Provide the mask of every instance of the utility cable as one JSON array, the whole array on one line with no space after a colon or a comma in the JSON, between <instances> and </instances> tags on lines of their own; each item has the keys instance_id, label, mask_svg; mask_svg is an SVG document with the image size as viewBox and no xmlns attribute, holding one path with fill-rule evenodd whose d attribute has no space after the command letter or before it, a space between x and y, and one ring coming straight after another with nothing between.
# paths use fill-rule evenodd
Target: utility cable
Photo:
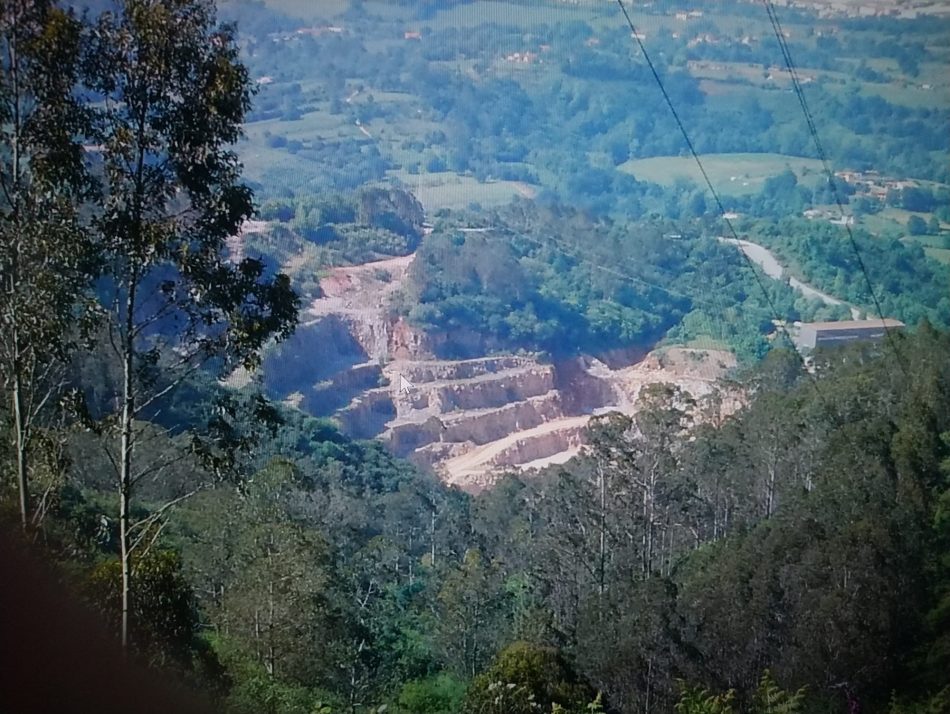
<instances>
[{"instance_id":1,"label":"utility cable","mask_svg":"<svg viewBox=\"0 0 950 714\"><path fill-rule=\"evenodd\" d=\"M781 317L769 292L754 262L741 248L741 240L730 219L726 216L727 212L721 199L713 184L703 163L673 103L634 23L623 0L617 0L620 9L659 89L682 135L691 155L699 170L709 191L713 198L721 216L754 277L764 297L777 326L785 336L801 363L804 371L814 379L807 367L807 363L795 344L785 322Z\"/></svg>"},{"instance_id":2,"label":"utility cable","mask_svg":"<svg viewBox=\"0 0 950 714\"><path fill-rule=\"evenodd\" d=\"M835 179L818 133L814 117L808 105L796 67L791 55L786 36L772 0L763 0L772 28L777 40L796 95L817 152L848 237L850 245L854 252L876 311L884 329L886 340L895 354L899 365L905 376L909 376L909 371L903 354L900 350L885 317L881 303L875 291L867 268L849 222L846 216L843 201L839 193Z\"/></svg>"}]
</instances>

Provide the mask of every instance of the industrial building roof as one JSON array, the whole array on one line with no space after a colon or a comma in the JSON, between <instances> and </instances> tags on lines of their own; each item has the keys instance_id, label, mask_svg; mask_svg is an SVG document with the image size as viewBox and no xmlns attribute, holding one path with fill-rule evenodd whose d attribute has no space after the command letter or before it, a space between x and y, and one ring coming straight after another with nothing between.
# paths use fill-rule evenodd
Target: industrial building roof
<instances>
[{"instance_id":1,"label":"industrial building roof","mask_svg":"<svg viewBox=\"0 0 950 714\"><path fill-rule=\"evenodd\" d=\"M886 327L887 328L901 328L905 327L904 323L895 319L888 318L883 320L878 319L831 321L807 323L802 324L802 328L809 328L817 330L843 330Z\"/></svg>"}]
</instances>

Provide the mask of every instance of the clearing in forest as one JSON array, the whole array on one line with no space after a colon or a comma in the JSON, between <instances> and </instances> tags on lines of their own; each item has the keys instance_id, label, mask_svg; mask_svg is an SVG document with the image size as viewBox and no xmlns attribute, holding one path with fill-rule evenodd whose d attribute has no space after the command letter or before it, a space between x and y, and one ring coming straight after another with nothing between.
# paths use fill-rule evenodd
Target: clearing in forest
<instances>
[{"instance_id":1,"label":"clearing in forest","mask_svg":"<svg viewBox=\"0 0 950 714\"><path fill-rule=\"evenodd\" d=\"M467 209L473 202L485 207L505 205L517 197L532 198L537 194L538 187L523 182L503 180L493 180L482 182L474 177L448 172L411 174L403 171L394 171L389 175L399 178L400 182L417 197L429 215L442 208L455 209Z\"/></svg>"},{"instance_id":2,"label":"clearing in forest","mask_svg":"<svg viewBox=\"0 0 950 714\"><path fill-rule=\"evenodd\" d=\"M709 177L717 191L725 195L753 194L759 192L767 179L778 175L787 168L791 169L800 180L818 179L823 169L820 160L773 153L754 154L750 153L734 153L730 154L706 154L701 157ZM663 156L626 161L617 168L641 180L672 187L678 180L691 180L699 186L703 185L703 178L695 162L691 157Z\"/></svg>"}]
</instances>

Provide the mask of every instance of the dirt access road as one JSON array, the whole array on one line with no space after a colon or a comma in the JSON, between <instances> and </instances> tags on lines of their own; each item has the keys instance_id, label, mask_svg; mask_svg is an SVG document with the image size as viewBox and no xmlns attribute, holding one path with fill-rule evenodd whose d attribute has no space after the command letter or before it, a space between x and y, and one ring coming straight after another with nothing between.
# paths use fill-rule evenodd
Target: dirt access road
<instances>
[{"instance_id":1,"label":"dirt access road","mask_svg":"<svg viewBox=\"0 0 950 714\"><path fill-rule=\"evenodd\" d=\"M732 238L720 237L719 241L734 245L762 269L767 276L776 280L782 280L786 274L786 270L773 253L763 246L750 241ZM790 275L788 281L791 287L807 297L819 300L828 306L846 306L850 309L853 319L857 320L861 318L861 312L858 308L832 296Z\"/></svg>"},{"instance_id":2,"label":"dirt access road","mask_svg":"<svg viewBox=\"0 0 950 714\"><path fill-rule=\"evenodd\" d=\"M326 276L319 281L323 296L313 300L306 313L314 318L343 312L352 316L375 320L396 291L403 285L408 269L415 257L415 253L408 255L358 265L332 268Z\"/></svg>"}]
</instances>

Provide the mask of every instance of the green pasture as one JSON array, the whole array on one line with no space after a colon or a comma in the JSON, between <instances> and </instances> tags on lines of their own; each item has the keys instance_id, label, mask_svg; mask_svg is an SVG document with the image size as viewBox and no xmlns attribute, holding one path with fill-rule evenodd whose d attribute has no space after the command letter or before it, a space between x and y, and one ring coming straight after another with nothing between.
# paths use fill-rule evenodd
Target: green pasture
<instances>
[{"instance_id":1,"label":"green pasture","mask_svg":"<svg viewBox=\"0 0 950 714\"><path fill-rule=\"evenodd\" d=\"M510 181L500 181L480 182L473 177L450 172L411 174L404 171L394 171L389 175L415 194L429 213L445 208L452 209L463 209L476 202L484 207L508 204L513 198L533 195L537 187Z\"/></svg>"},{"instance_id":2,"label":"green pasture","mask_svg":"<svg viewBox=\"0 0 950 714\"><path fill-rule=\"evenodd\" d=\"M281 136L288 140L296 140L305 142L317 139L326 140L335 140L345 138L359 138L359 130L349 122L344 114L331 114L325 106L321 105L316 111L306 113L299 119L289 121L278 118L248 123L244 129L248 140L254 143L265 143L268 135Z\"/></svg>"},{"instance_id":3,"label":"green pasture","mask_svg":"<svg viewBox=\"0 0 950 714\"><path fill-rule=\"evenodd\" d=\"M267 6L286 15L310 22L330 19L345 12L349 6L349 0L264 0Z\"/></svg>"},{"instance_id":4,"label":"green pasture","mask_svg":"<svg viewBox=\"0 0 950 714\"><path fill-rule=\"evenodd\" d=\"M279 188L288 188L295 192L320 192L333 189L325 183L325 173L320 164L305 158L280 149L272 149L253 144L238 153L244 166L243 173L246 179L260 184L275 192Z\"/></svg>"},{"instance_id":5,"label":"green pasture","mask_svg":"<svg viewBox=\"0 0 950 714\"><path fill-rule=\"evenodd\" d=\"M924 249L926 254L931 258L945 264L950 265L950 249L938 248L931 248L929 247Z\"/></svg>"},{"instance_id":6,"label":"green pasture","mask_svg":"<svg viewBox=\"0 0 950 714\"><path fill-rule=\"evenodd\" d=\"M451 27L462 28L473 28L486 23L492 23L529 29L536 26L576 21L589 22L601 14L602 3L587 2L574 5L557 2L538 2L526 4L493 0L478 0L480 1L455 6L438 12L431 20L427 20L424 24L435 29L442 29Z\"/></svg>"},{"instance_id":7,"label":"green pasture","mask_svg":"<svg viewBox=\"0 0 950 714\"><path fill-rule=\"evenodd\" d=\"M766 179L778 175L788 167L805 183L819 179L822 166L818 160L779 154L708 154L701 157L707 173L716 190L722 194L735 195L757 193L762 187ZM671 187L678 180L691 180L699 186L705 184L699 169L691 157L667 156L627 161L617 168L639 179Z\"/></svg>"},{"instance_id":8,"label":"green pasture","mask_svg":"<svg viewBox=\"0 0 950 714\"><path fill-rule=\"evenodd\" d=\"M891 235L904 233L906 228L906 218L900 219L894 214L903 213L907 213L898 209L887 208L878 213L859 216L856 220L858 225L874 235L880 235L884 234Z\"/></svg>"},{"instance_id":9,"label":"green pasture","mask_svg":"<svg viewBox=\"0 0 950 714\"><path fill-rule=\"evenodd\" d=\"M878 96L894 104L902 105L910 108L943 107L950 107L950 86L945 84L939 85L930 85L928 89L919 84L911 84L900 81L893 81L886 84L862 82L858 83L860 93L865 96ZM837 89L843 93L849 90L845 85Z\"/></svg>"},{"instance_id":10,"label":"green pasture","mask_svg":"<svg viewBox=\"0 0 950 714\"><path fill-rule=\"evenodd\" d=\"M929 257L944 263L950 263L950 251L947 247L946 239L950 232L950 224L942 223L940 235L929 234L912 236L907 233L907 222L910 217L915 215L929 222L932 214L928 213L911 212L898 208L887 206L877 213L860 216L857 221L860 227L875 235L882 235L891 237L900 236L905 243L915 243L923 247L925 252Z\"/></svg>"}]
</instances>

